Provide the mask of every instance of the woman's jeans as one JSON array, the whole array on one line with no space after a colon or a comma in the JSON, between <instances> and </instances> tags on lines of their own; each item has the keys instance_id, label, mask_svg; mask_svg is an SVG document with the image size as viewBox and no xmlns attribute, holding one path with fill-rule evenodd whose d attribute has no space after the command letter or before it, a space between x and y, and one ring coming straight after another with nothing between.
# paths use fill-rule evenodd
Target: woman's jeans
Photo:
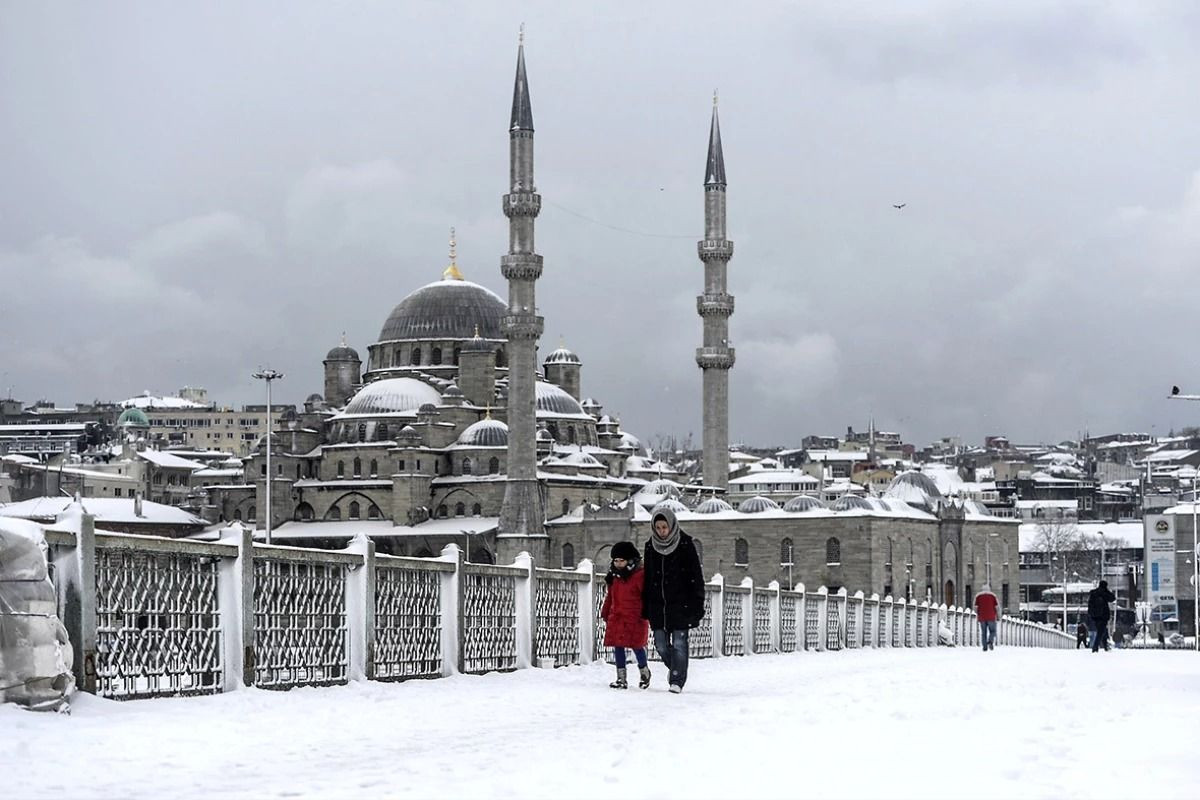
<instances>
[{"instance_id":1,"label":"woman's jeans","mask_svg":"<svg viewBox=\"0 0 1200 800\"><path fill-rule=\"evenodd\" d=\"M622 647L614 647L615 666L619 669L625 669L627 663L626 648ZM646 652L645 648L632 648L639 668L643 668L647 666Z\"/></svg>"},{"instance_id":2,"label":"woman's jeans","mask_svg":"<svg viewBox=\"0 0 1200 800\"><path fill-rule=\"evenodd\" d=\"M684 687L687 678L689 651L688 637L689 633L687 629L670 631L655 629L653 632L655 647L664 664L669 670L669 684Z\"/></svg>"}]
</instances>

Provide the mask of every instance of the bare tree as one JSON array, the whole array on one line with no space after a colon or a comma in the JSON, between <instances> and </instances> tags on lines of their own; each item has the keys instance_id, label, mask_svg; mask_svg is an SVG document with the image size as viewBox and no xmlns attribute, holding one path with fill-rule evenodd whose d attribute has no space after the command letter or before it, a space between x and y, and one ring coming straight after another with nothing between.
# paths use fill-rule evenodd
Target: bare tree
<instances>
[{"instance_id":1,"label":"bare tree","mask_svg":"<svg viewBox=\"0 0 1200 800\"><path fill-rule=\"evenodd\" d=\"M1038 521L1035 542L1035 550L1046 554L1056 575L1064 575L1068 581L1077 573L1081 579L1092 580L1098 578L1098 540L1084 535L1073 520L1056 518Z\"/></svg>"}]
</instances>

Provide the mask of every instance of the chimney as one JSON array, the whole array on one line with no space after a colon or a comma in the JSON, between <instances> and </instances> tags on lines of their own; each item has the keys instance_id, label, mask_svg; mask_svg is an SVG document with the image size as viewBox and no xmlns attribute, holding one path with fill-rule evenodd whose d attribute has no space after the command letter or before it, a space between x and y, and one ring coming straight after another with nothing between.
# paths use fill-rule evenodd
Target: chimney
<instances>
[{"instance_id":1,"label":"chimney","mask_svg":"<svg viewBox=\"0 0 1200 800\"><path fill-rule=\"evenodd\" d=\"M143 516L142 493L139 491L135 493L134 500L134 515L139 518Z\"/></svg>"}]
</instances>

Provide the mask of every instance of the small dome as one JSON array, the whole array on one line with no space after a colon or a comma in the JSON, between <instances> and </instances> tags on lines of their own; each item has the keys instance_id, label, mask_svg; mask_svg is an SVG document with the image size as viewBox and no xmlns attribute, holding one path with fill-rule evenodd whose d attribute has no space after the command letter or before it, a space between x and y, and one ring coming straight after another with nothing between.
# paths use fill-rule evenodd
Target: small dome
<instances>
[{"instance_id":1,"label":"small dome","mask_svg":"<svg viewBox=\"0 0 1200 800\"><path fill-rule=\"evenodd\" d=\"M916 489L929 498L939 498L943 496L934 480L924 473L917 471L908 471L896 476L891 482L885 492L885 496L908 500L907 495L912 489Z\"/></svg>"},{"instance_id":2,"label":"small dome","mask_svg":"<svg viewBox=\"0 0 1200 800\"><path fill-rule=\"evenodd\" d=\"M674 499L669 499L656 504L650 511L652 517L657 512L663 510L669 510L675 514L688 511L687 507L679 501Z\"/></svg>"},{"instance_id":3,"label":"small dome","mask_svg":"<svg viewBox=\"0 0 1200 800\"><path fill-rule=\"evenodd\" d=\"M537 431L536 440L540 442L553 442L553 437L547 429L542 428Z\"/></svg>"},{"instance_id":4,"label":"small dome","mask_svg":"<svg viewBox=\"0 0 1200 800\"><path fill-rule=\"evenodd\" d=\"M845 494L838 498L832 506L833 510L837 511L858 510L875 510L875 507L866 499L857 495Z\"/></svg>"},{"instance_id":5,"label":"small dome","mask_svg":"<svg viewBox=\"0 0 1200 800\"><path fill-rule=\"evenodd\" d=\"M344 361L361 362L358 352L344 343L328 351L325 361Z\"/></svg>"},{"instance_id":6,"label":"small dome","mask_svg":"<svg viewBox=\"0 0 1200 800\"><path fill-rule=\"evenodd\" d=\"M706 514L713 514L733 510L733 507L723 499L712 497L702 502L694 509L695 513Z\"/></svg>"},{"instance_id":7,"label":"small dome","mask_svg":"<svg viewBox=\"0 0 1200 800\"><path fill-rule=\"evenodd\" d=\"M778 509L779 505L769 498L762 496L754 496L740 503L737 510L742 513L758 513L773 509Z\"/></svg>"},{"instance_id":8,"label":"small dome","mask_svg":"<svg viewBox=\"0 0 1200 800\"><path fill-rule=\"evenodd\" d=\"M578 356L564 346L561 346L549 354L545 359L543 363L547 365L557 364L576 365L582 364Z\"/></svg>"},{"instance_id":9,"label":"small dome","mask_svg":"<svg viewBox=\"0 0 1200 800\"><path fill-rule=\"evenodd\" d=\"M461 389L456 384L452 383L443 391L443 399L451 397L463 397L464 395Z\"/></svg>"},{"instance_id":10,"label":"small dome","mask_svg":"<svg viewBox=\"0 0 1200 800\"><path fill-rule=\"evenodd\" d=\"M508 440L508 427L504 422L488 418L474 423L466 428L458 438L456 443L461 446L484 447L498 447L507 446Z\"/></svg>"},{"instance_id":11,"label":"small dome","mask_svg":"<svg viewBox=\"0 0 1200 800\"><path fill-rule=\"evenodd\" d=\"M489 289L466 280L449 278L423 286L407 296L395 307L382 327L379 337L380 342L417 339L453 339L468 340L477 335L485 339L502 339L501 318L508 312L505 302Z\"/></svg>"},{"instance_id":12,"label":"small dome","mask_svg":"<svg viewBox=\"0 0 1200 800\"><path fill-rule=\"evenodd\" d=\"M632 449L635 453L639 453L643 450L640 440L632 434L627 432L620 433L620 442L619 449Z\"/></svg>"},{"instance_id":13,"label":"small dome","mask_svg":"<svg viewBox=\"0 0 1200 800\"><path fill-rule=\"evenodd\" d=\"M344 415L371 415L409 412L428 405L438 405L441 401L441 397L436 390L422 381L412 378L392 378L369 383L358 391L346 406Z\"/></svg>"},{"instance_id":14,"label":"small dome","mask_svg":"<svg viewBox=\"0 0 1200 800\"><path fill-rule=\"evenodd\" d=\"M592 467L603 466L599 461L589 454L581 452L575 452L566 456L561 460L565 463L579 466Z\"/></svg>"},{"instance_id":15,"label":"small dome","mask_svg":"<svg viewBox=\"0 0 1200 800\"><path fill-rule=\"evenodd\" d=\"M973 499L968 499L965 503L965 507L966 511L982 516L993 516L991 511L985 504Z\"/></svg>"},{"instance_id":16,"label":"small dome","mask_svg":"<svg viewBox=\"0 0 1200 800\"><path fill-rule=\"evenodd\" d=\"M559 387L539 380L536 384L536 410L550 415L562 415L583 414L583 410L579 403L568 393Z\"/></svg>"},{"instance_id":17,"label":"small dome","mask_svg":"<svg viewBox=\"0 0 1200 800\"><path fill-rule=\"evenodd\" d=\"M306 402L311 403L320 403L324 401L323 397L318 393L313 393L306 398Z\"/></svg>"},{"instance_id":18,"label":"small dome","mask_svg":"<svg viewBox=\"0 0 1200 800\"><path fill-rule=\"evenodd\" d=\"M135 407L131 407L122 412L116 423L118 427L124 426L135 427L149 427L150 423L145 413L140 409Z\"/></svg>"},{"instance_id":19,"label":"small dome","mask_svg":"<svg viewBox=\"0 0 1200 800\"><path fill-rule=\"evenodd\" d=\"M805 512L819 509L823 510L828 508L820 499L807 495L800 495L789 500L783 507L784 511L795 513Z\"/></svg>"},{"instance_id":20,"label":"small dome","mask_svg":"<svg viewBox=\"0 0 1200 800\"><path fill-rule=\"evenodd\" d=\"M665 495L672 498L677 498L681 496L681 492L677 485L670 481L666 480L657 480L649 483L643 487L642 492L648 494L658 494Z\"/></svg>"},{"instance_id":21,"label":"small dome","mask_svg":"<svg viewBox=\"0 0 1200 800\"><path fill-rule=\"evenodd\" d=\"M406 439L419 439L419 432L410 425L405 425L400 431L397 438Z\"/></svg>"},{"instance_id":22,"label":"small dome","mask_svg":"<svg viewBox=\"0 0 1200 800\"><path fill-rule=\"evenodd\" d=\"M423 403L419 406L418 411L421 414L437 414L437 404L433 403Z\"/></svg>"}]
</instances>

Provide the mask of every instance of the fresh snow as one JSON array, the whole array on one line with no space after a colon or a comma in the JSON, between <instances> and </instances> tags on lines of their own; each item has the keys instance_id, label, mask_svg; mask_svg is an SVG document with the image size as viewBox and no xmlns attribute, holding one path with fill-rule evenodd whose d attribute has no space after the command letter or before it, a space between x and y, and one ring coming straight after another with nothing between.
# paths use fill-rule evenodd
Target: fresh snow
<instances>
[{"instance_id":1,"label":"fresh snow","mask_svg":"<svg viewBox=\"0 0 1200 800\"><path fill-rule=\"evenodd\" d=\"M678 697L667 692L661 665L654 662L651 690L609 690L610 666L581 667L277 692L245 690L217 696L117 703L85 697L76 701L72 716L31 713L0 706L0 768L6 796L83 798L466 797L706 798L710 797L913 798L1192 798L1200 777L1193 741L1200 712L1200 658L1188 652L1038 650L1000 647L987 655L973 648L796 654L692 661L687 689Z\"/></svg>"}]
</instances>

